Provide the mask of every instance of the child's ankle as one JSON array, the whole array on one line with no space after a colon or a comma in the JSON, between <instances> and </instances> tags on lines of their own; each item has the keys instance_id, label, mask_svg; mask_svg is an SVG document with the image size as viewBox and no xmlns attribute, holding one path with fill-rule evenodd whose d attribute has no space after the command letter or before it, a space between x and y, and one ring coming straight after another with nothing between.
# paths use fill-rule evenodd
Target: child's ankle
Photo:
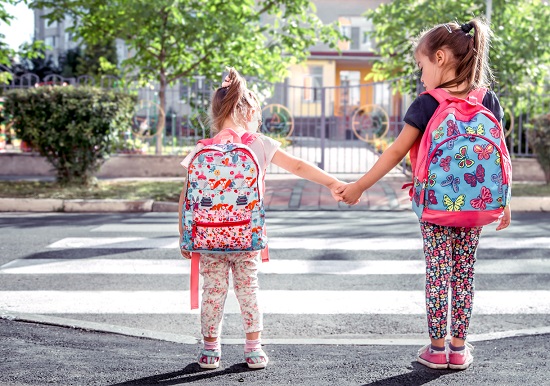
<instances>
[{"instance_id":1,"label":"child's ankle","mask_svg":"<svg viewBox=\"0 0 550 386\"><path fill-rule=\"evenodd\" d=\"M211 341L203 340L203 346L205 350L219 351L220 347L220 343L219 339L214 340L216 341Z\"/></svg>"},{"instance_id":2,"label":"child's ankle","mask_svg":"<svg viewBox=\"0 0 550 386\"><path fill-rule=\"evenodd\" d=\"M244 350L246 354L247 353L261 349L261 339L250 340L246 339L245 342L245 346Z\"/></svg>"}]
</instances>

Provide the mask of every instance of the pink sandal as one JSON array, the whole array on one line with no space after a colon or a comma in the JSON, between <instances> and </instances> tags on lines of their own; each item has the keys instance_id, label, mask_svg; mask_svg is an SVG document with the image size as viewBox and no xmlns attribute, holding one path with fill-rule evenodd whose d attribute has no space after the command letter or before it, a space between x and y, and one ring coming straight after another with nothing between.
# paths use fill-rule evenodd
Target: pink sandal
<instances>
[{"instance_id":1,"label":"pink sandal","mask_svg":"<svg viewBox=\"0 0 550 386\"><path fill-rule=\"evenodd\" d=\"M266 367L269 361L268 357L262 349L258 349L260 350L256 350L246 353L245 354L245 360L249 368L254 369L262 369Z\"/></svg>"},{"instance_id":2,"label":"pink sandal","mask_svg":"<svg viewBox=\"0 0 550 386\"><path fill-rule=\"evenodd\" d=\"M221 352L219 351L210 350L202 349L199 354L198 361L199 366L204 369L215 369L219 367L220 363L221 356Z\"/></svg>"}]
</instances>

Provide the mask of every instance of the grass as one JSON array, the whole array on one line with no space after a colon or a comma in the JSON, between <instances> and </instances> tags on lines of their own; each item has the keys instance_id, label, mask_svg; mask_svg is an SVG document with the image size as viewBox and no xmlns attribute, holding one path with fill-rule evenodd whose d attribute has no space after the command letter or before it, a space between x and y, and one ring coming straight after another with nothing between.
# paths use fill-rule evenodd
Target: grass
<instances>
[{"instance_id":1,"label":"grass","mask_svg":"<svg viewBox=\"0 0 550 386\"><path fill-rule=\"evenodd\" d=\"M129 200L150 199L157 201L174 202L178 202L180 193L183 185L182 181L99 181L97 185L89 188L83 187L61 187L54 182L32 181L5 181L0 184L0 197L19 198L45 198L68 199L125 199Z\"/></svg>"},{"instance_id":2,"label":"grass","mask_svg":"<svg viewBox=\"0 0 550 386\"><path fill-rule=\"evenodd\" d=\"M512 196L535 196L539 197L546 196L550 196L550 184L545 184L523 183L515 183L512 188Z\"/></svg>"},{"instance_id":3,"label":"grass","mask_svg":"<svg viewBox=\"0 0 550 386\"><path fill-rule=\"evenodd\" d=\"M179 181L110 181L100 180L96 186L88 188L82 187L61 187L54 182L22 181L3 181L0 185L0 197L19 198L45 198L68 199L126 199L130 200L149 199L167 202L178 202L183 183ZM516 183L513 187L513 196L550 196L550 184Z\"/></svg>"}]
</instances>

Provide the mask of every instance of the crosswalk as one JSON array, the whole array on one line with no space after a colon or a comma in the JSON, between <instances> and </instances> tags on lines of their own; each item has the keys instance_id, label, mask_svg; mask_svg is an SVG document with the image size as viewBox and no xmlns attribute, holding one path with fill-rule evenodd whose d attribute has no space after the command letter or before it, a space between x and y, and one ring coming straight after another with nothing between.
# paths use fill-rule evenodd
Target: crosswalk
<instances>
[{"instance_id":1,"label":"crosswalk","mask_svg":"<svg viewBox=\"0 0 550 386\"><path fill-rule=\"evenodd\" d=\"M140 324L137 319L160 320L167 325L186 314L196 323L199 311L190 311L188 287L189 262L178 256L178 239L173 236L172 224L111 223L93 227L77 237L61 237L44 246L45 255L16 259L0 266L0 282L16 278L36 281L36 288L0 287L0 313L35 314L81 318L113 324L132 321L132 329ZM356 329L362 315L369 319L373 336L419 335L424 332L424 303L423 278L425 269L421 254L421 241L414 237L288 237L282 232L275 232L270 241L271 261L261 266L260 277L262 303L266 320L293 322L311 335L318 334L332 339L331 334L321 330L336 320L339 324L336 336L352 337L365 332ZM550 290L545 283L550 271L550 237L511 238L488 235L481 243L476 268L476 281L482 282L475 296L474 315L484 320L506 320L517 325L528 317L542 318L541 325L550 318ZM229 324L238 322L239 306L231 293L225 306ZM281 339L303 337L303 332L293 332L283 326L274 333ZM543 250L542 257L516 257L513 252L527 249ZM165 326L158 326L160 331L177 332ZM479 327L478 332L482 335L490 330ZM532 328L536 324L520 326Z\"/></svg>"}]
</instances>

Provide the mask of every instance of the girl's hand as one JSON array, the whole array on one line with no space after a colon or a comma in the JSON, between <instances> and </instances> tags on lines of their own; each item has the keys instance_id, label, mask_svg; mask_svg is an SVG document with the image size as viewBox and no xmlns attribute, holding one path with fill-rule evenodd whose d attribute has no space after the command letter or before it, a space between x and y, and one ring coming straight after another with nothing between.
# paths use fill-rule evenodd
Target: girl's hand
<instances>
[{"instance_id":1,"label":"girl's hand","mask_svg":"<svg viewBox=\"0 0 550 386\"><path fill-rule=\"evenodd\" d=\"M354 182L340 187L336 189L336 194L340 196L343 202L349 205L354 205L358 203L363 192L359 186Z\"/></svg>"},{"instance_id":2,"label":"girl's hand","mask_svg":"<svg viewBox=\"0 0 550 386\"><path fill-rule=\"evenodd\" d=\"M185 258L186 259L191 259L191 252L181 249L181 247L180 248L180 252L181 256ZM180 246L182 243L182 236L180 236L179 242ZM181 220L180 223L181 225Z\"/></svg>"},{"instance_id":3,"label":"girl's hand","mask_svg":"<svg viewBox=\"0 0 550 386\"><path fill-rule=\"evenodd\" d=\"M509 206L506 206L504 210L503 214L499 220L499 224L496 229L498 231L506 228L510 225L511 221L511 210Z\"/></svg>"},{"instance_id":4,"label":"girl's hand","mask_svg":"<svg viewBox=\"0 0 550 386\"><path fill-rule=\"evenodd\" d=\"M183 258L184 257L186 259L191 259L191 252L180 249L180 252Z\"/></svg>"},{"instance_id":5,"label":"girl's hand","mask_svg":"<svg viewBox=\"0 0 550 386\"><path fill-rule=\"evenodd\" d=\"M334 182L327 186L328 189L329 187L332 197L338 202L343 201L342 197L338 194L336 192L338 189L346 185L346 183L338 180Z\"/></svg>"}]
</instances>

